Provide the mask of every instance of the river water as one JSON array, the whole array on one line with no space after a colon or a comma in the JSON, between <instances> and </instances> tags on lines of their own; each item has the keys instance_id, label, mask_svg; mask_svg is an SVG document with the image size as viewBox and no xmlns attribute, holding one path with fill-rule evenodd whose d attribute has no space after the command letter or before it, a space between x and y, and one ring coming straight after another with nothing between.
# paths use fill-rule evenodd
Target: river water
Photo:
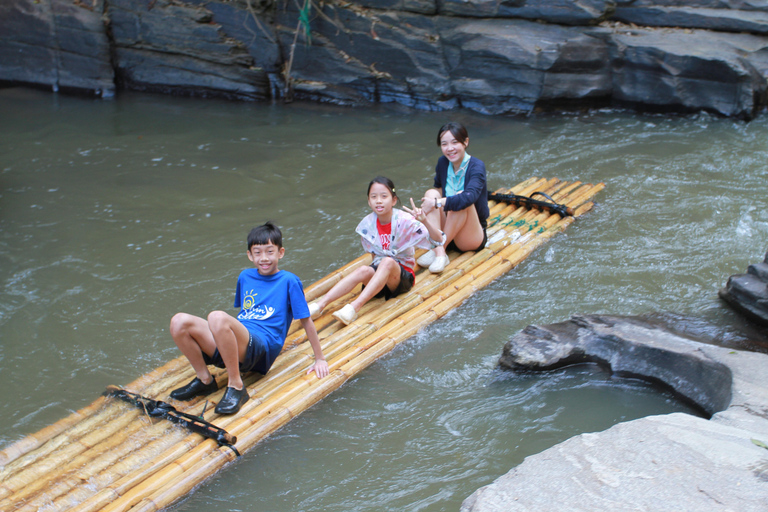
<instances>
[{"instance_id":1,"label":"river water","mask_svg":"<svg viewBox=\"0 0 768 512\"><path fill-rule=\"evenodd\" d=\"M428 113L389 108L355 110L313 105L244 104L125 94L112 101L95 101L20 89L3 89L0 96L0 448L90 403L110 384L124 385L178 355L167 331L169 319L177 310L203 315L212 309L231 309L236 274L247 266L245 236L250 228L271 218L283 228L286 255L279 266L298 274L306 286L361 253L354 227L367 210L364 190L376 173L393 178L401 198L418 197L429 185L438 154L436 129L449 118L463 121L471 131L469 153L486 161L490 189L508 187L532 176L607 183L596 208L496 282L386 356L201 487L178 507L182 510L456 511L464 498L532 455L579 433L597 431L641 416L691 410L669 393L637 381L618 378L590 365L536 375L515 375L495 367L505 340L527 325L563 321L575 314L649 315L727 347L768 352L765 332L749 326L716 297L728 277L761 260L768 247L768 116L747 123L708 115L669 117L610 111L526 118L485 117L467 113Z\"/></svg>"}]
</instances>

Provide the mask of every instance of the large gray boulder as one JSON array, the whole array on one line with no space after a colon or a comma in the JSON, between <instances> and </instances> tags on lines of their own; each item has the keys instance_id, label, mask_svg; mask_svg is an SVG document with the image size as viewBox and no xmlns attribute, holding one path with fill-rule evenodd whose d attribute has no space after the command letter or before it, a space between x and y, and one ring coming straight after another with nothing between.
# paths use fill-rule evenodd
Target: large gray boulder
<instances>
[{"instance_id":1,"label":"large gray boulder","mask_svg":"<svg viewBox=\"0 0 768 512\"><path fill-rule=\"evenodd\" d=\"M768 251L762 263L753 264L749 266L746 274L739 274L730 276L725 287L719 291L719 296L735 309L757 323L768 326Z\"/></svg>"},{"instance_id":2,"label":"large gray boulder","mask_svg":"<svg viewBox=\"0 0 768 512\"><path fill-rule=\"evenodd\" d=\"M528 113L554 105L599 103L612 96L612 71L610 65L610 43L585 33L583 29L515 20L496 19L479 21L445 18L440 20L439 36L442 42L453 91L463 107L489 114Z\"/></svg>"},{"instance_id":3,"label":"large gray boulder","mask_svg":"<svg viewBox=\"0 0 768 512\"><path fill-rule=\"evenodd\" d=\"M651 110L664 111L690 111L705 110L724 115L751 118L765 105L767 86L765 76L761 70L763 55L768 47L768 38L739 34L732 37L719 33L676 29L656 30L615 27L607 33L602 29L589 31L597 37L602 37L610 44L613 83L612 98L615 103L638 106Z\"/></svg>"},{"instance_id":4,"label":"large gray boulder","mask_svg":"<svg viewBox=\"0 0 768 512\"><path fill-rule=\"evenodd\" d=\"M664 385L701 408L704 418L680 413L648 417L619 424L606 431L579 435L531 457L491 484L476 491L462 503L462 512L569 510L609 511L626 510L671 511L764 511L768 502L768 373L768 356L705 344L671 332L645 319L596 315L574 317L570 321L552 325L526 328L506 344L499 365L517 371L540 371L580 362L596 362L619 374L647 379Z\"/></svg>"}]
</instances>

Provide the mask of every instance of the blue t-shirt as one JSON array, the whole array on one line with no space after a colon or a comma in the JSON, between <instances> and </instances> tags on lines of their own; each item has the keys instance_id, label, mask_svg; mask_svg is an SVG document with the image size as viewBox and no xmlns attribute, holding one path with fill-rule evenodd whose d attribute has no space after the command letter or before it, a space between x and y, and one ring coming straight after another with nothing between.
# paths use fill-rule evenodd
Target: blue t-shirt
<instances>
[{"instance_id":1,"label":"blue t-shirt","mask_svg":"<svg viewBox=\"0 0 768 512\"><path fill-rule=\"evenodd\" d=\"M295 318L299 319L310 317L301 282L298 277L289 272L281 270L271 275L261 275L255 267L242 271L238 278L234 303L234 307L242 309L236 318L250 331L263 340L266 346L266 354L253 369L265 375L281 351L291 322Z\"/></svg>"}]
</instances>

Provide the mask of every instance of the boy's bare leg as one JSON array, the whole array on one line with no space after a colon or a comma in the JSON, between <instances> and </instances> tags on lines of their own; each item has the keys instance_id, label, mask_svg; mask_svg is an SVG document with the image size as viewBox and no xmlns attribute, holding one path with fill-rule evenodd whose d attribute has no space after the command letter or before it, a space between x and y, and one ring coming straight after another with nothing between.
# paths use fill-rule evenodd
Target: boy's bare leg
<instances>
[{"instance_id":1,"label":"boy's bare leg","mask_svg":"<svg viewBox=\"0 0 768 512\"><path fill-rule=\"evenodd\" d=\"M244 360L250 337L249 332L241 322L224 311L214 311L209 314L207 322L216 347L219 351L228 373L228 386L240 390L244 385L240 374L239 363Z\"/></svg>"},{"instance_id":2,"label":"boy's bare leg","mask_svg":"<svg viewBox=\"0 0 768 512\"><path fill-rule=\"evenodd\" d=\"M200 381L208 385L213 378L203 358L203 352L212 357L216 347L213 336L205 319L184 313L177 313L172 319L170 325L170 333L177 346L190 363Z\"/></svg>"}]
</instances>

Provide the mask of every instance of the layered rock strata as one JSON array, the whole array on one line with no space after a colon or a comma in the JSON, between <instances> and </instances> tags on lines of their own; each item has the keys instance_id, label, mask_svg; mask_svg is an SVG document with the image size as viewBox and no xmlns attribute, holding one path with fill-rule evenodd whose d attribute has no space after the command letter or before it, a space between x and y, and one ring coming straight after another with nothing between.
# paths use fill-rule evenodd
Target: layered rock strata
<instances>
[{"instance_id":1,"label":"layered rock strata","mask_svg":"<svg viewBox=\"0 0 768 512\"><path fill-rule=\"evenodd\" d=\"M766 105L768 65L768 1L691 0L683 7L671 0L354 0L305 1L303 14L298 3L279 0L10 0L0 3L0 82L109 96L122 89L252 100L302 99L348 105L393 102L428 110L467 108L488 114L529 113L542 110L618 106L666 112L707 111L750 119Z\"/></svg>"},{"instance_id":2,"label":"layered rock strata","mask_svg":"<svg viewBox=\"0 0 768 512\"><path fill-rule=\"evenodd\" d=\"M670 0L442 0L330 0L321 3L307 0L303 14L298 3L273 0L8 0L0 4L0 82L109 96L122 89L252 100L302 99L348 105L394 102L427 110L466 108L489 114L528 113L543 110L615 106L667 112L707 111L751 119L766 105L768 62L768 1L693 0L682 7Z\"/></svg>"}]
</instances>

